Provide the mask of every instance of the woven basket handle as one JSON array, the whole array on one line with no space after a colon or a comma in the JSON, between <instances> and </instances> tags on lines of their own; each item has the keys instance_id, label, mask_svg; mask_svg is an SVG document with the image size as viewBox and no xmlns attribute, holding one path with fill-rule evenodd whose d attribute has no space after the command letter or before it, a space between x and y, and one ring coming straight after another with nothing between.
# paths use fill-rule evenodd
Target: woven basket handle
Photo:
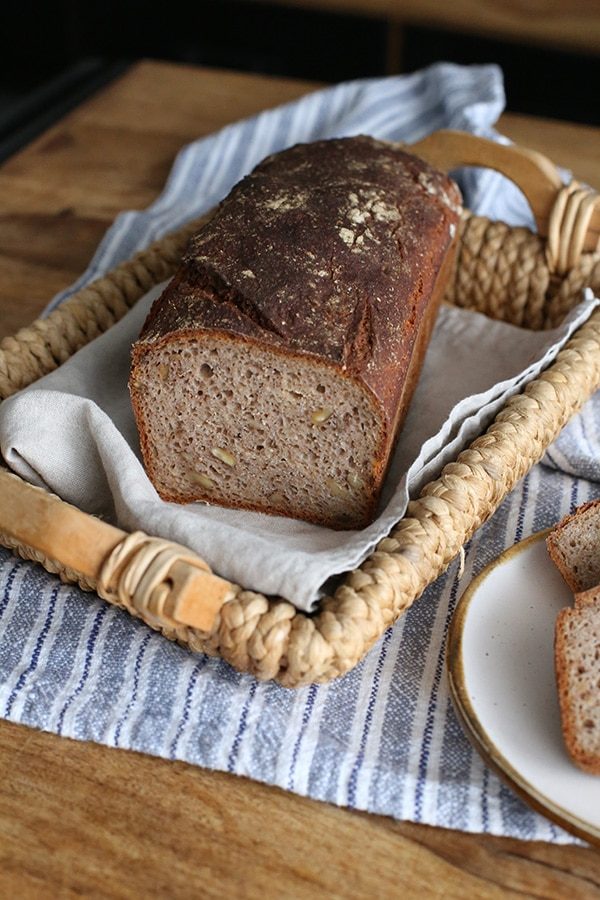
<instances>
[{"instance_id":1,"label":"woven basket handle","mask_svg":"<svg viewBox=\"0 0 600 900\"><path fill-rule=\"evenodd\" d=\"M37 561L66 580L79 583L82 588L95 590L105 600L126 609L156 629L166 630L173 636L179 636L180 629L192 628L209 635L214 630L221 607L235 595L234 586L213 574L206 563L190 550L172 542L150 537L142 532L127 533L76 508L0 467L0 544L10 547L23 556Z\"/></svg>"},{"instance_id":2,"label":"woven basket handle","mask_svg":"<svg viewBox=\"0 0 600 900\"><path fill-rule=\"evenodd\" d=\"M539 152L513 145L508 146L464 132L441 129L409 147L411 151L439 169L448 171L465 166L476 166L494 169L506 176L520 188L528 201L533 213L539 234L549 239L549 243L554 245L551 251L556 260L555 268L569 268L583 251L593 252L598 248L600 241L600 195L574 183L564 186L556 166L546 157Z\"/></svg>"}]
</instances>

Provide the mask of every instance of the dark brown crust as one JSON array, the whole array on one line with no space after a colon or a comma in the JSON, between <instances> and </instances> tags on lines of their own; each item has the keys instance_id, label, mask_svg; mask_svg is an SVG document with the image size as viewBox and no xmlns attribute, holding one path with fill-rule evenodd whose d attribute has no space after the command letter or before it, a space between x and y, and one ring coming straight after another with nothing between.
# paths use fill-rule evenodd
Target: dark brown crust
<instances>
[{"instance_id":1,"label":"dark brown crust","mask_svg":"<svg viewBox=\"0 0 600 900\"><path fill-rule=\"evenodd\" d=\"M359 375L379 400L391 426L421 321L458 221L460 196L452 181L423 162L391 145L365 137L301 144L265 160L233 189L210 222L191 240L180 272L153 306L139 340L148 341L191 327L209 328L260 339L269 344L330 360L343 371ZM349 245L350 233L355 236L354 246Z\"/></svg>"},{"instance_id":2,"label":"dark brown crust","mask_svg":"<svg viewBox=\"0 0 600 900\"><path fill-rule=\"evenodd\" d=\"M297 356L336 368L342 378L354 379L375 403L383 434L374 462L375 487L372 505L373 513L391 452L415 384L447 276L448 260L460 213L460 195L452 180L395 146L362 137L299 145L265 160L233 189L212 218L191 240L180 270L153 306L133 353L131 389L145 463L149 464L147 429L135 388L136 366L150 350L185 336L192 340L208 330L215 337L259 345L286 356ZM197 499L212 500L199 490Z\"/></svg>"}]
</instances>

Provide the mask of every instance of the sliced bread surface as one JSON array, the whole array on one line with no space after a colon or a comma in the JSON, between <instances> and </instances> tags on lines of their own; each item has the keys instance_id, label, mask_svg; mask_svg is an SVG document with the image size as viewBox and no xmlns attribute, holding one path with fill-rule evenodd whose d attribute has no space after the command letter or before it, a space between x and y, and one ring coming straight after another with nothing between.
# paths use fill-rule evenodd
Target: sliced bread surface
<instances>
[{"instance_id":1,"label":"sliced bread surface","mask_svg":"<svg viewBox=\"0 0 600 900\"><path fill-rule=\"evenodd\" d=\"M550 556L568 585L575 594L591 589L600 583L600 500L594 500L581 506L559 523L547 537L547 546Z\"/></svg>"},{"instance_id":2,"label":"sliced bread surface","mask_svg":"<svg viewBox=\"0 0 600 900\"><path fill-rule=\"evenodd\" d=\"M250 355L245 345L215 333L196 333L192 343L181 336L140 357L136 372L137 392L145 400L140 405L142 447L149 474L162 498L181 503L213 498L230 506L269 511L327 523L342 528L358 526L373 516L377 470L372 461L381 459L386 434L370 394L355 380L339 378L335 369L319 361L277 353L255 344ZM163 415L147 415L147 410L162 409Z\"/></svg>"},{"instance_id":3,"label":"sliced bread surface","mask_svg":"<svg viewBox=\"0 0 600 900\"><path fill-rule=\"evenodd\" d=\"M555 631L555 665L563 734L568 752L577 765L586 772L600 774L600 588L596 587L575 597L575 608L564 608L558 615Z\"/></svg>"}]
</instances>

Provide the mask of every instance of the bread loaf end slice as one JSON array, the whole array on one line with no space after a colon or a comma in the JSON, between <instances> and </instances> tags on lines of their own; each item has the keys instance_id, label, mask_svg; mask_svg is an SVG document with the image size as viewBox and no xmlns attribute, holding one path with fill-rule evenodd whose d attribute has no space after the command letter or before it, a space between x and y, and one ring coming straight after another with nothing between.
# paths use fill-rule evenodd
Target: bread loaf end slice
<instances>
[{"instance_id":1,"label":"bread loaf end slice","mask_svg":"<svg viewBox=\"0 0 600 900\"><path fill-rule=\"evenodd\" d=\"M162 498L181 503L213 498L232 507L246 508L327 523L338 528L360 527L374 515L375 489L381 478L386 436L377 407L368 391L356 380L340 379L336 369L320 361L281 353L254 343L250 354L246 343L224 333L195 332L193 341L183 333L137 356L134 394L144 457L149 475ZM150 413L160 408L160 417Z\"/></svg>"}]
</instances>

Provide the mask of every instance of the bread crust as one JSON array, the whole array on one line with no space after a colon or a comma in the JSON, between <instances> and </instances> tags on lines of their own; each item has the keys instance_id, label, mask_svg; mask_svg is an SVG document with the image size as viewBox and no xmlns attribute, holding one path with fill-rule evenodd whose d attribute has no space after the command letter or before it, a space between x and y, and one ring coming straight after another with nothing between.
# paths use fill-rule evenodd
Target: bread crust
<instances>
[{"instance_id":1,"label":"bread crust","mask_svg":"<svg viewBox=\"0 0 600 900\"><path fill-rule=\"evenodd\" d=\"M328 360L346 374L358 375L378 398L388 422L393 423L414 344L459 220L461 198L455 183L420 160L391 145L363 136L296 146L266 159L233 189L213 217L190 241L179 273L154 304L139 338L143 344L191 328L207 328L259 339L270 345Z\"/></svg>"}]
</instances>

